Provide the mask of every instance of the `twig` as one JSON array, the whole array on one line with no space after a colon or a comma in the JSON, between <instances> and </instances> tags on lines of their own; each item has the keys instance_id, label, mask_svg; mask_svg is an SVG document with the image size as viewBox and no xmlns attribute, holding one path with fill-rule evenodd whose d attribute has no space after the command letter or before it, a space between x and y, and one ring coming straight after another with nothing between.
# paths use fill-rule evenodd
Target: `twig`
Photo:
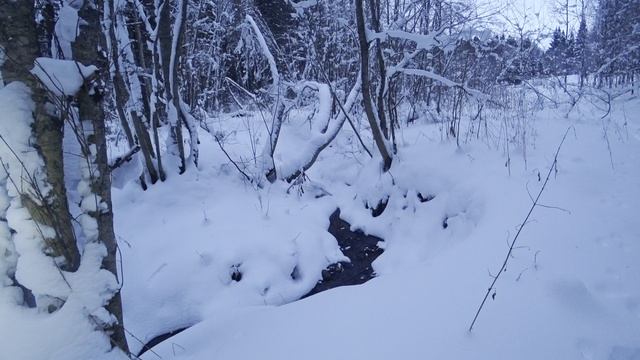
<instances>
[{"instance_id":1,"label":"twig","mask_svg":"<svg viewBox=\"0 0 640 360\"><path fill-rule=\"evenodd\" d=\"M363 148L371 158L374 158L372 154L365 144L354 124L349 114L344 107L341 101L338 97L334 90L330 80L326 74L324 68L320 62L317 62L318 67L326 82L334 99L343 113L346 119L349 123L353 131L359 142Z\"/></svg>"},{"instance_id":2,"label":"twig","mask_svg":"<svg viewBox=\"0 0 640 360\"><path fill-rule=\"evenodd\" d=\"M219 138L219 134L212 134L213 137L220 148L221 150L227 158L242 175L251 183L253 183L253 181L251 177L245 172L241 169L239 165L231 158L230 154L226 151Z\"/></svg>"},{"instance_id":3,"label":"twig","mask_svg":"<svg viewBox=\"0 0 640 360\"><path fill-rule=\"evenodd\" d=\"M147 345L147 344L143 342L143 341L128 330L128 329L121 325L117 324L117 325L122 327L122 329L134 339L144 346ZM151 352L153 354L160 359L163 359L160 355L151 348L150 347L147 351ZM134 355L137 358L139 358L139 356L132 353L130 353L130 355Z\"/></svg>"},{"instance_id":4,"label":"twig","mask_svg":"<svg viewBox=\"0 0 640 360\"><path fill-rule=\"evenodd\" d=\"M540 198L545 189L550 177L557 165L558 157L561 149L571 127L569 127L565 132L563 137L555 153L553 162L550 167L544 182L537 196L517 232L511 244L500 269L496 276L493 279L481 303L476 312L468 331L471 332L484 305L491 292L493 291L496 283L500 276L505 270L509 259L514 249L515 244L524 226L528 221Z\"/></svg>"},{"instance_id":5,"label":"twig","mask_svg":"<svg viewBox=\"0 0 640 360\"><path fill-rule=\"evenodd\" d=\"M567 213L571 215L572 214L570 210L556 206L547 205L539 203L538 202L537 206L550 209L562 211ZM533 204L534 200L533 197L530 192L528 186L528 182L526 185L526 189L529 197Z\"/></svg>"},{"instance_id":6,"label":"twig","mask_svg":"<svg viewBox=\"0 0 640 360\"><path fill-rule=\"evenodd\" d=\"M124 164L125 163L131 161L134 155L142 149L139 147L141 146L137 145L124 154L116 158L109 166L112 171L118 168Z\"/></svg>"},{"instance_id":7,"label":"twig","mask_svg":"<svg viewBox=\"0 0 640 360\"><path fill-rule=\"evenodd\" d=\"M607 92L608 99L607 104L608 105L607 112L601 117L601 121L603 133L603 137L605 138L609 155L611 167L612 167L612 170L615 170L613 156L611 146L608 135L608 128L605 124L605 118L606 118L610 115L611 111L611 95Z\"/></svg>"}]
</instances>

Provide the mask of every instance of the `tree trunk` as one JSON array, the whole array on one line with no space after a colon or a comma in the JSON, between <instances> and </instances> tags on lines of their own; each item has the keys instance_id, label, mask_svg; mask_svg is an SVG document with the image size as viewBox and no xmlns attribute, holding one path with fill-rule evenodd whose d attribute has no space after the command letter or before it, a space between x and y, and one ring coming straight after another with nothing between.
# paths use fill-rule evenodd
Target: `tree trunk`
<instances>
[{"instance_id":1,"label":"tree trunk","mask_svg":"<svg viewBox=\"0 0 640 360\"><path fill-rule=\"evenodd\" d=\"M90 180L92 194L97 202L96 211L88 213L96 220L98 227L98 239L86 239L92 241L98 241L104 244L107 250L107 254L102 261L102 267L118 277L116 260L117 246L113 225L113 215L111 197L111 179L110 168L108 164L105 119L103 104L104 85L107 79L108 68L108 61L99 49L106 49L106 40L105 35L102 31L101 11L104 7L103 0L85 1L78 14L87 24L81 28L80 34L73 45L74 59L86 65L94 65L98 67L98 73L90 82L86 80L77 97L80 121L89 123L84 129L91 128L92 132L86 135L87 146L84 154L90 170ZM119 291L113 295L106 309L117 319L117 323L105 330L110 334L112 342L126 353L129 352L124 330L121 298Z\"/></svg>"},{"instance_id":2,"label":"tree trunk","mask_svg":"<svg viewBox=\"0 0 640 360\"><path fill-rule=\"evenodd\" d=\"M184 123L190 135L190 140L191 160L197 167L199 154L198 145L197 128L193 117L187 110L187 108L183 102L181 97L178 84L179 66L180 59L183 53L182 47L185 35L186 27L188 4L188 0L180 0L179 3L180 8L175 21L179 23L173 28L178 32L173 34L172 49L173 56L172 57L171 69L172 74L170 84L172 90L173 104L177 111L179 118L178 127L181 127L180 123Z\"/></svg>"},{"instance_id":3,"label":"tree trunk","mask_svg":"<svg viewBox=\"0 0 640 360\"><path fill-rule=\"evenodd\" d=\"M63 121L50 115L46 110L47 94L30 72L35 60L40 55L33 6L30 2L24 1L0 0L0 47L4 49L6 59L0 66L3 81L7 84L14 81L22 82L30 88L35 105L34 120L32 130L36 143L35 148L43 159L46 178L51 190L45 195L40 192L35 183L35 194L22 193L21 201L36 222L54 228L55 237L43 239L54 257L64 257L64 262L60 268L69 271L74 271L79 267L80 257L69 211L64 180L62 143L63 137Z\"/></svg>"},{"instance_id":4,"label":"tree trunk","mask_svg":"<svg viewBox=\"0 0 640 360\"><path fill-rule=\"evenodd\" d=\"M111 20L108 31L111 45L111 60L113 67L113 75L112 79L116 102L116 108L130 148L135 147L137 142L145 161L144 165L153 185L158 179L158 175L154 164L151 160L153 154L148 131L140 119L134 111L130 113L135 132L137 139L133 137L133 134L127 117L126 108L131 95L122 75L122 70L120 66L120 43L116 35L116 28L120 26L117 22L116 9L114 0L109 0L108 4L110 13ZM142 188L146 189L145 171L143 171L140 177ZM141 90L145 90L141 84ZM144 97L146 95L140 94Z\"/></svg>"},{"instance_id":5,"label":"tree trunk","mask_svg":"<svg viewBox=\"0 0 640 360\"><path fill-rule=\"evenodd\" d=\"M376 103L377 107L377 114L382 133L385 139L389 141L389 133L385 109L384 98L387 91L386 75L386 67L381 43L379 39L376 39L375 54L377 62L378 70L380 74L380 82L378 86L378 91ZM380 2L375 0L369 0L372 16L372 23L374 31L381 32L380 15Z\"/></svg>"},{"instance_id":6,"label":"tree trunk","mask_svg":"<svg viewBox=\"0 0 640 360\"><path fill-rule=\"evenodd\" d=\"M164 92L167 103L167 108L172 137L178 152L179 162L179 174L185 173L186 165L182 129L179 113L179 98L176 98L177 88L174 89L175 66L177 66L175 59L176 55L174 51L173 42L173 37L179 34L172 34L171 9L167 0L161 10L157 27L160 53L160 62L162 69L162 73Z\"/></svg>"},{"instance_id":7,"label":"tree trunk","mask_svg":"<svg viewBox=\"0 0 640 360\"><path fill-rule=\"evenodd\" d=\"M360 50L362 87L363 101L365 110L375 142L382 157L383 161L383 171L385 172L390 169L392 162L392 158L388 150L375 114L371 97L369 73L369 44L366 36L365 13L364 14L363 0L355 0L356 16L359 45Z\"/></svg>"}]
</instances>

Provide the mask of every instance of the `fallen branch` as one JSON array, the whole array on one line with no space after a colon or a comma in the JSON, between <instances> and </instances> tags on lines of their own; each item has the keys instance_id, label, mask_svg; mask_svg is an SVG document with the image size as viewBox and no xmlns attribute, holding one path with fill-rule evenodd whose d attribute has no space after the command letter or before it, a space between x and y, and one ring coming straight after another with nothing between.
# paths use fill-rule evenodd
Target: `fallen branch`
<instances>
[{"instance_id":1,"label":"fallen branch","mask_svg":"<svg viewBox=\"0 0 640 360\"><path fill-rule=\"evenodd\" d=\"M237 162L233 160L229 153L228 153L224 147L221 142L220 137L218 134L212 134L213 137L223 153L239 172L241 174L251 183L253 183L253 181L251 177L244 171L241 168L237 163Z\"/></svg>"},{"instance_id":2,"label":"fallen branch","mask_svg":"<svg viewBox=\"0 0 640 360\"><path fill-rule=\"evenodd\" d=\"M493 291L496 283L500 276L505 270L508 262L514 249L515 244L522 230L528 222L533 211L537 206L542 194L544 191L554 169L556 169L557 165L558 156L571 127L568 127L555 153L553 162L550 167L544 182L524 220L520 225L516 234L513 239L500 269L498 273L493 278L493 280L484 297L478 309L468 330L470 332L471 332L484 305L491 292Z\"/></svg>"},{"instance_id":3,"label":"fallen branch","mask_svg":"<svg viewBox=\"0 0 640 360\"><path fill-rule=\"evenodd\" d=\"M131 161L134 155L142 149L139 147L141 146L137 145L132 148L126 153L116 158L110 166L109 166L112 171L118 168L124 164L125 163Z\"/></svg>"}]
</instances>

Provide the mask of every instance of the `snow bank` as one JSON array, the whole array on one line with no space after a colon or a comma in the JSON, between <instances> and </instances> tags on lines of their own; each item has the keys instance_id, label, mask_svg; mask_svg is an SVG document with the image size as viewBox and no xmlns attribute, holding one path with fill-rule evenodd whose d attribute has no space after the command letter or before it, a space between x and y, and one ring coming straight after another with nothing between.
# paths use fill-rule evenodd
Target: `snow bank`
<instances>
[{"instance_id":1,"label":"snow bank","mask_svg":"<svg viewBox=\"0 0 640 360\"><path fill-rule=\"evenodd\" d=\"M61 59L69 59L73 58L71 44L75 41L78 31L80 23L80 19L78 15L78 8L73 7L68 4L64 4L60 9L58 13L58 19L56 22L54 29L58 41L51 47L55 51L61 50L61 53L57 57Z\"/></svg>"},{"instance_id":2,"label":"snow bank","mask_svg":"<svg viewBox=\"0 0 640 360\"><path fill-rule=\"evenodd\" d=\"M0 169L0 289L12 285L12 277L14 276L17 257L14 246L11 240L11 235L9 227L6 220L6 211L10 204L10 199L7 193L6 189L7 175L4 169Z\"/></svg>"},{"instance_id":3,"label":"snow bank","mask_svg":"<svg viewBox=\"0 0 640 360\"><path fill-rule=\"evenodd\" d=\"M42 171L43 164L36 150L32 147L31 130L34 107L29 88L19 82L13 82L0 89L0 134L2 138L0 145L0 157L3 167L0 171L0 285L0 356L30 360L50 359L55 360L120 359L126 358L120 351L111 349L109 338L99 329L102 324L109 324L114 321L106 311L104 307L118 287L115 277L109 272L99 268L106 251L103 245L92 244L85 246L79 270L73 273L61 271L53 258L45 255L43 236L51 237L53 230L40 224L36 224L22 204L20 195L34 191L35 183L45 196L47 189ZM29 308L23 302L23 290L16 286L14 279L32 291L38 308ZM48 305L59 306L63 300L65 304L53 313L48 313Z\"/></svg>"},{"instance_id":4,"label":"snow bank","mask_svg":"<svg viewBox=\"0 0 640 360\"><path fill-rule=\"evenodd\" d=\"M31 145L31 125L33 121L32 113L35 109L29 88L21 82L13 82L0 89L0 107L2 111L0 117L0 134L3 140L0 144L0 157L4 163L4 168L13 182L9 181L11 185L18 184L24 188L29 188L29 173L33 179L42 179L39 173L43 163ZM45 195L47 186L41 182L37 184ZM10 195L16 196L15 186L8 186Z\"/></svg>"},{"instance_id":5,"label":"snow bank","mask_svg":"<svg viewBox=\"0 0 640 360\"><path fill-rule=\"evenodd\" d=\"M330 202L310 207L306 205L312 194L301 199L295 194L281 197L287 188L279 184L261 191L242 184L238 178L221 175L210 159L203 157L202 170L175 177L142 193L136 184L130 184L119 190L114 190L115 223L123 256L125 323L131 333L144 342L162 333L196 323L215 314L240 306L284 304L295 300L313 288L325 267L331 263L344 259L335 240L326 232L329 216L334 209ZM215 149L211 137L202 138L201 148L204 154L213 154ZM143 344L131 336L129 345L135 353Z\"/></svg>"},{"instance_id":6,"label":"snow bank","mask_svg":"<svg viewBox=\"0 0 640 360\"><path fill-rule=\"evenodd\" d=\"M40 57L36 59L34 67L31 71L42 83L49 91L58 96L74 96L80 90L86 79L90 78L98 68L94 66L85 66L76 61L47 58Z\"/></svg>"},{"instance_id":7,"label":"snow bank","mask_svg":"<svg viewBox=\"0 0 640 360\"><path fill-rule=\"evenodd\" d=\"M365 158L352 154L357 147L349 130L344 131L308 173L313 183L290 187L280 182L259 191L241 183L239 177L208 139L203 139L203 154L217 154L205 159L200 170L142 192L132 185L115 192L116 222L121 238L125 268L125 316L135 335L144 341L171 329L197 324L153 349L165 359L302 359L485 358L514 359L635 359L640 353L640 291L635 280L640 272L636 203L640 200L639 175L640 163L640 124L614 120L610 132L615 170L611 170L610 159L597 110L584 103L565 120L563 107L533 114L537 129L526 151L513 150L508 168L504 154L482 141L472 141L459 148L450 142L441 143L439 125L423 123L405 128L398 134L400 153L389 173L383 175L377 163L358 164ZM320 278L319 269L340 257L335 242L326 233L328 215L338 206L351 226L385 239L385 251L373 265L379 277L361 286L338 288L290 304ZM535 194L541 184L537 177L551 166L553 153L568 125L575 128L560 154L557 174L553 177L531 222L526 225L508 267L470 335L466 330L516 231L532 202L527 192ZM307 136L305 120L293 118L283 129L283 142L291 135ZM248 141L229 141L227 148L236 159L251 148ZM637 99L615 108L613 120L640 108ZM370 209L386 199L388 208L375 218ZM322 188L325 196L316 199L312 187ZM302 276L296 280L290 276L297 266ZM153 353L145 353L144 359L157 358ZM295 140L284 147L294 150ZM133 348L142 345L130 338Z\"/></svg>"},{"instance_id":8,"label":"snow bank","mask_svg":"<svg viewBox=\"0 0 640 360\"><path fill-rule=\"evenodd\" d=\"M64 273L70 289L66 302L59 310L50 314L22 306L20 291L14 287L0 287L0 317L4 326L0 326L0 348L3 354L10 354L12 358L28 360L84 360L88 359L111 360L122 360L128 358L118 350L112 350L109 338L100 330L96 330L99 323L112 321L104 308L110 292L114 291L117 285L112 274L104 270L97 270L106 250L100 245L91 245L86 247L79 270L75 273ZM31 271L39 270L32 267Z\"/></svg>"}]
</instances>

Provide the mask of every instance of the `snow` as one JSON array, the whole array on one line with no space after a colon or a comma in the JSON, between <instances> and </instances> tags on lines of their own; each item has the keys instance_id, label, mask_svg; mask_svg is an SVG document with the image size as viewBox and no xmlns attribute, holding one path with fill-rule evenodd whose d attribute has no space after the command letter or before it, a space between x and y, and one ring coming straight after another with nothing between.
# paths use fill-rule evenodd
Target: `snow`
<instances>
[{"instance_id":1,"label":"snow","mask_svg":"<svg viewBox=\"0 0 640 360\"><path fill-rule=\"evenodd\" d=\"M6 183L7 179L6 172L4 170L0 170L0 218L3 220L0 220L0 287L4 288L10 286L12 283L11 277L15 275L15 267L17 259L17 255L13 244L10 240L11 236L10 230L6 221L6 211L10 203L10 199L6 190Z\"/></svg>"},{"instance_id":2,"label":"snow","mask_svg":"<svg viewBox=\"0 0 640 360\"><path fill-rule=\"evenodd\" d=\"M640 198L640 126L634 115L640 113L640 98L627 94L615 98L610 115L604 116L603 106L587 95L572 109L560 93L550 94L560 105L543 104L512 87L509 96L530 106L519 112L486 106L486 124L472 123L475 102L466 110L459 141L447 138L447 124L430 122L427 114L398 130L399 152L388 174L381 172L379 161L365 155L340 114L332 113L329 85L315 84L314 105L293 109L283 127L273 161L280 175L295 170L320 141L340 130L335 140L324 149L302 183L249 184L230 164L211 135L201 136L200 166L143 190L134 181L139 169L119 168L114 174L113 200L116 232L122 256L121 283L99 267L106 250L95 242L95 221L86 215L77 218L87 238L79 271L64 273L42 251L43 243L11 180L32 171L47 190L39 171L43 164L31 145L32 102L27 86L14 82L0 89L0 157L5 165L0 171L0 350L27 360L124 359L97 325L113 321L103 306L122 284L125 320L130 346L135 354L153 337L183 327L191 327L144 354L143 359L302 359L471 359L569 359L634 360L640 358L640 247L636 208ZM337 208L352 227L383 238L385 251L373 264L377 277L363 285L338 288L297 300L313 288L327 264L346 260L328 229L330 214ZM223 114L208 121L206 127L221 139L226 150L249 174L261 170L257 148L270 140L261 114ZM467 329L527 212L553 162L555 151L568 128L569 134L560 151L557 166L530 221L525 224L509 262L471 332ZM61 77L59 95L72 95L82 84L74 62L43 59L44 67ZM87 213L104 205L90 193L86 166L72 182L76 188L74 210ZM24 307L15 279L34 291L39 308ZM374 150L363 115L354 117L368 146ZM369 209L385 199L389 203L383 214L373 218ZM61 308L49 315L45 305L59 303L54 297L66 300ZM357 101L357 89L349 94L345 107ZM478 137L468 131L483 126ZM551 92L541 80L541 91Z\"/></svg>"},{"instance_id":3,"label":"snow","mask_svg":"<svg viewBox=\"0 0 640 360\"><path fill-rule=\"evenodd\" d=\"M80 90L86 79L90 78L98 68L94 66L85 66L76 61L54 59L41 57L36 59L34 67L31 71L41 82L47 89L57 96L73 96Z\"/></svg>"},{"instance_id":4,"label":"snow","mask_svg":"<svg viewBox=\"0 0 640 360\"><path fill-rule=\"evenodd\" d=\"M275 59L269 48L263 35L255 21L250 15L246 15L246 19L255 34L257 40L260 46L263 56L265 56L269 64L270 70L271 72L274 89L277 93L278 88L280 85L280 78Z\"/></svg>"},{"instance_id":5,"label":"snow","mask_svg":"<svg viewBox=\"0 0 640 360\"><path fill-rule=\"evenodd\" d=\"M302 144L297 152L291 154L289 159L278 166L278 172L282 178L286 178L292 175L297 171L303 169L305 165L311 161L311 159L318 149L324 148L336 135L342 127L346 119L342 112L338 113L334 120L331 119L331 110L333 99L330 90L329 85L312 82L305 82L305 86L309 86L315 89L317 93L317 112L314 112L314 117L310 120L313 127L313 134ZM347 99L349 108L353 103L355 96L359 90L359 82L351 93L351 98Z\"/></svg>"},{"instance_id":6,"label":"snow","mask_svg":"<svg viewBox=\"0 0 640 360\"><path fill-rule=\"evenodd\" d=\"M300 15L307 9L317 5L317 0L304 0L296 2L290 0L290 3L296 11L296 14Z\"/></svg>"},{"instance_id":7,"label":"snow","mask_svg":"<svg viewBox=\"0 0 640 360\"><path fill-rule=\"evenodd\" d=\"M172 34L171 49L169 69L176 69L176 57L178 54L179 38L181 30L182 25L183 17L186 18L186 15L183 15L182 12L183 7L182 0L178 0L176 4L176 8L175 21L173 25ZM174 89L176 85L173 71L169 71L169 88Z\"/></svg>"},{"instance_id":8,"label":"snow","mask_svg":"<svg viewBox=\"0 0 640 360\"><path fill-rule=\"evenodd\" d=\"M23 284L31 286L35 296L46 296L65 297L66 289L60 287L60 280L51 258L45 256L40 250L43 246L43 236L49 236L52 230L45 226L37 226L22 204L21 194L34 194L39 190L44 197L49 190L42 171L43 162L31 144L31 127L33 120L32 113L35 109L29 88L22 83L12 82L0 90L0 108L4 109L0 121L0 134L2 134L2 142L0 149L0 159L2 163L3 182L5 186L3 190L3 217L5 224L16 233L6 232L10 237L11 246L6 248L20 256L18 260L9 258L13 263L8 263L14 277ZM34 269L46 269L41 277Z\"/></svg>"},{"instance_id":9,"label":"snow","mask_svg":"<svg viewBox=\"0 0 640 360\"><path fill-rule=\"evenodd\" d=\"M427 35L414 33L410 33L405 31L399 30L387 30L383 32L373 32L369 31L367 34L367 38L369 41L378 40L386 41L388 37L394 38L398 38L412 41L416 44L418 49L430 49L440 44L440 40L436 37L441 34Z\"/></svg>"},{"instance_id":10,"label":"snow","mask_svg":"<svg viewBox=\"0 0 640 360\"><path fill-rule=\"evenodd\" d=\"M172 178L142 194L134 183L114 192L115 220L124 261L124 281L123 298L127 328L140 339L147 340L156 335L177 328L194 324L206 317L210 309L227 309L239 305L283 304L295 300L314 286L322 269L330 263L343 259L334 240L326 231L331 207L307 207L303 200L294 195L282 199L243 184L237 178L219 177L217 168L204 158L199 173L187 173L181 178ZM242 281L236 283L230 278L235 267L242 273ZM210 153L212 145L209 137L200 144ZM130 339L131 348L135 351L143 345L136 340ZM198 200L189 206L182 201L185 197ZM296 267L300 277L294 280L291 275ZM309 220L296 223L300 215ZM285 188L279 187L278 193L284 192ZM145 226L139 226L143 217ZM126 261L136 258L144 261ZM145 217L153 212L153 218ZM148 301L136 301L143 298Z\"/></svg>"},{"instance_id":11,"label":"snow","mask_svg":"<svg viewBox=\"0 0 640 360\"><path fill-rule=\"evenodd\" d=\"M0 66L2 66L5 62L6 61L5 52L3 48L0 48ZM0 88L4 87L4 82L1 71L0 73Z\"/></svg>"},{"instance_id":12,"label":"snow","mask_svg":"<svg viewBox=\"0 0 640 360\"><path fill-rule=\"evenodd\" d=\"M0 317L4 323L12 326L0 326L0 344L4 354L20 354L20 359L31 360L51 359L56 360L84 360L89 359L120 360L128 358L119 351L111 349L109 339L102 332L95 329L97 319L110 320L104 318L103 308L105 299L104 289L114 290L115 280L109 272L102 270L96 270L105 252L104 246L92 245L85 249L80 269L75 273L66 273L66 279L73 290L66 299L64 306L52 314L21 306L18 300L18 289L14 287L0 287ZM33 339L39 339L36 347Z\"/></svg>"},{"instance_id":13,"label":"snow","mask_svg":"<svg viewBox=\"0 0 640 360\"><path fill-rule=\"evenodd\" d=\"M27 360L82 360L92 358L113 360L127 358L118 350L112 350L109 339L103 331L97 330L99 323L111 324L114 320L107 316L104 307L119 286L115 278L109 271L99 269L106 252L104 246L90 243L84 247L80 267L76 272L70 273L61 270L52 257L46 256L43 250L45 237L53 238L52 229L36 223L22 203L23 196L34 192L36 185L45 197L48 190L42 167L42 161L32 143L31 134L34 106L29 88L21 82L13 82L0 89L0 132L2 139L0 146L0 158L3 166L0 172L0 272L0 317L0 347L4 359L5 354ZM31 290L37 306L32 308L23 303L23 293L15 281ZM52 314L48 312L49 304L58 308L62 300L65 304Z\"/></svg>"},{"instance_id":14,"label":"snow","mask_svg":"<svg viewBox=\"0 0 640 360\"><path fill-rule=\"evenodd\" d=\"M640 353L640 270L636 204L640 199L640 124L629 115L640 112L640 100L625 95L614 103L613 113L602 122L599 108L585 100L569 113L569 104L529 111L524 123L503 123L517 114L491 113L485 136L460 142L441 139L446 129L422 119L398 132L400 152L389 173L382 174L378 163L359 152L350 129L344 128L307 174L312 181L298 186L277 182L261 189L244 182L209 135L201 138L201 167L142 192L132 182L114 191L115 220L123 257L125 320L134 352L154 336L179 328L193 326L144 354L143 359L183 359L269 359L388 358L597 359L637 359ZM325 265L342 259L335 240L326 232L329 216L338 206L353 227L383 238L385 251L373 264L378 277L361 286L338 288L296 301L313 287ZM507 252L508 244L521 224L542 182L563 135L569 127L569 134L561 150L557 166L534 214L523 230L505 271L480 315L472 333L467 331L480 302ZM274 161L280 170L318 130L302 111L284 124ZM251 159L251 141L267 141L268 136L240 130L262 121L258 115L242 119L236 117L220 118L218 126L230 131L225 148L235 160ZM373 218L365 205L373 206L386 197L389 203L383 215ZM240 282L231 279L235 270L243 274ZM417 194L436 196L422 203ZM603 125L610 142L611 156L605 142ZM515 135L526 131L526 141Z\"/></svg>"},{"instance_id":15,"label":"snow","mask_svg":"<svg viewBox=\"0 0 640 360\"><path fill-rule=\"evenodd\" d=\"M0 119L0 134L2 138L0 145L0 158L4 162L3 171L7 172L10 177L7 188L11 197L16 195L16 187L10 185L20 184L23 189L29 188L28 184L32 182L26 174L30 174L38 182L37 187L46 195L47 185L43 183L39 171L43 163L31 145L31 125L33 121L32 112L36 109L31 99L31 91L24 83L13 82L0 89L0 108L2 112Z\"/></svg>"},{"instance_id":16,"label":"snow","mask_svg":"<svg viewBox=\"0 0 640 360\"><path fill-rule=\"evenodd\" d=\"M80 25L86 23L78 17L78 10L82 5L82 1L67 1L60 9L58 13L58 20L56 21L54 29L57 39L53 41L51 48L55 51L61 51L61 53L56 54L59 59L72 59L72 49L71 44L75 41L78 31Z\"/></svg>"}]
</instances>

